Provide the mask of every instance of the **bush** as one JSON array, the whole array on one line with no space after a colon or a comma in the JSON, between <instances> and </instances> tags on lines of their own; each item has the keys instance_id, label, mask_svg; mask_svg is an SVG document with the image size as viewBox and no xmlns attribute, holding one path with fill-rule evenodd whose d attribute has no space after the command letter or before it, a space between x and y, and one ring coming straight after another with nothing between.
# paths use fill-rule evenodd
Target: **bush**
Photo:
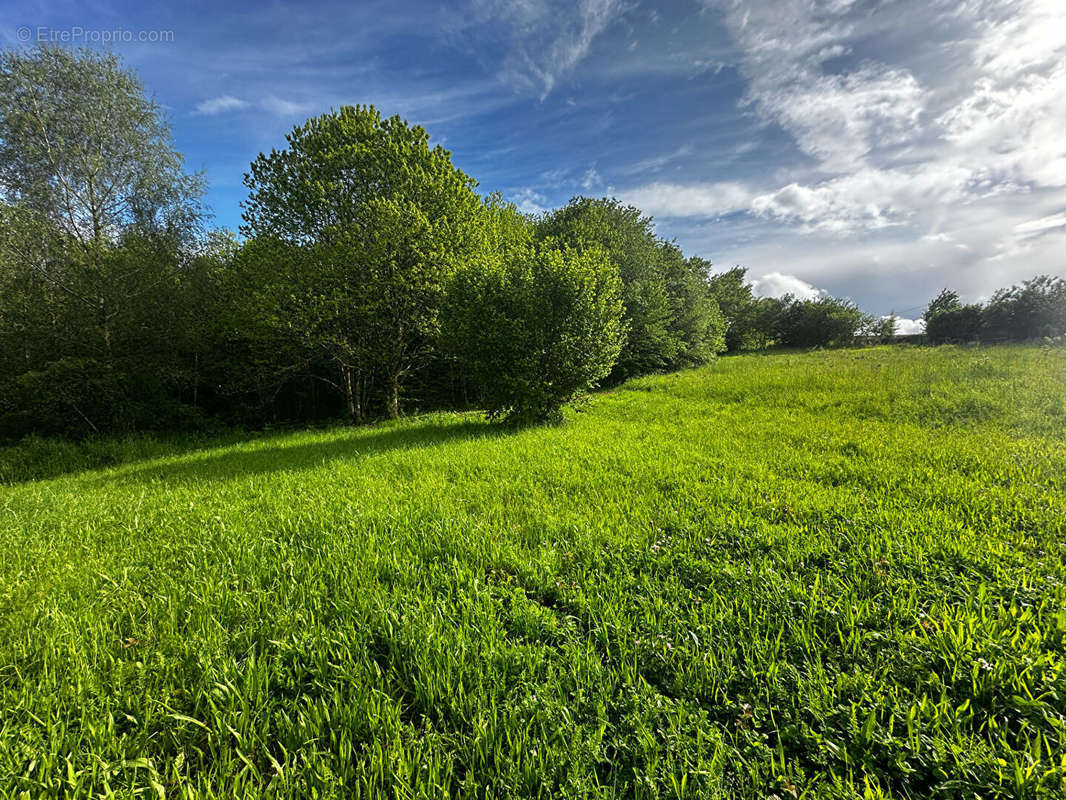
<instances>
[{"instance_id":1,"label":"bush","mask_svg":"<svg viewBox=\"0 0 1066 800\"><path fill-rule=\"evenodd\" d=\"M983 313L980 304L962 305L935 313L926 318L926 336L934 344L975 342L982 338L983 326Z\"/></svg>"},{"instance_id":2,"label":"bush","mask_svg":"<svg viewBox=\"0 0 1066 800\"><path fill-rule=\"evenodd\" d=\"M551 240L513 252L491 268L467 271L458 278L453 294L459 329L455 337L461 341L472 377L488 414L518 423L552 422L560 417L562 406L589 390L610 373L625 340L619 271L601 249L559 249Z\"/></svg>"},{"instance_id":3,"label":"bush","mask_svg":"<svg viewBox=\"0 0 1066 800\"><path fill-rule=\"evenodd\" d=\"M985 307L983 312L985 336L990 341L1006 340L1025 341L1066 334L1066 280L1046 276L1038 276L1019 285L997 291Z\"/></svg>"},{"instance_id":4,"label":"bush","mask_svg":"<svg viewBox=\"0 0 1066 800\"><path fill-rule=\"evenodd\" d=\"M850 301L824 297L814 300L796 300L786 296L776 320L777 338L780 344L790 347L842 346L852 344L858 331L868 324L868 318Z\"/></svg>"}]
</instances>

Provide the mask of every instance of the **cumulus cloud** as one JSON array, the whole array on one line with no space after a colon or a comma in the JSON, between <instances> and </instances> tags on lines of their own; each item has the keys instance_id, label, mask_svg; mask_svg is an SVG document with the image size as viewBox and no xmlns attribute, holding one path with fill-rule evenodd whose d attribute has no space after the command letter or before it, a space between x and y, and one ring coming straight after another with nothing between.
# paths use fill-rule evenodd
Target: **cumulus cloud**
<instances>
[{"instance_id":1,"label":"cumulus cloud","mask_svg":"<svg viewBox=\"0 0 1066 800\"><path fill-rule=\"evenodd\" d=\"M773 192L758 195L751 200L750 210L756 215L785 222L800 223L802 231L821 230L843 233L866 232L904 223L925 209L964 202L994 193L998 186L983 170L949 163L890 169L867 167L811 185L792 183Z\"/></svg>"},{"instance_id":2,"label":"cumulus cloud","mask_svg":"<svg viewBox=\"0 0 1066 800\"><path fill-rule=\"evenodd\" d=\"M767 297L780 298L786 295L791 295L801 300L810 300L825 296L826 292L795 276L778 272L770 272L752 282L754 292L761 297Z\"/></svg>"},{"instance_id":3,"label":"cumulus cloud","mask_svg":"<svg viewBox=\"0 0 1066 800\"><path fill-rule=\"evenodd\" d=\"M1062 272L1064 264L1054 249L1066 235L1066 41L1061 0L937 0L923 4L891 4L860 0L703 0L723 22L736 47L735 64L746 83L741 107L788 134L800 155L780 158L758 179L762 189L735 195L741 215L731 216L729 257L759 270L759 258L787 259L817 280L832 279L833 288L877 285L902 294L891 274L908 274L908 290L950 283L986 292L1017 277L1016 270ZM721 183L689 184L677 199L650 191L654 184L633 191L691 219L714 218L732 204L711 201Z\"/></svg>"},{"instance_id":4,"label":"cumulus cloud","mask_svg":"<svg viewBox=\"0 0 1066 800\"><path fill-rule=\"evenodd\" d=\"M896 317L895 333L898 335L915 335L924 333L925 329L925 322L921 319L911 319L900 317Z\"/></svg>"}]
</instances>

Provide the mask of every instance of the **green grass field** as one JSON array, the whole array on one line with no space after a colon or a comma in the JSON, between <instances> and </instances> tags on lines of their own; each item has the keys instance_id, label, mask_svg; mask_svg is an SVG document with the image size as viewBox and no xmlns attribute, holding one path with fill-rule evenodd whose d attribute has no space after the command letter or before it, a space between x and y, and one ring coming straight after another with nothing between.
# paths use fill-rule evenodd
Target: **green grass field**
<instances>
[{"instance_id":1,"label":"green grass field","mask_svg":"<svg viewBox=\"0 0 1066 800\"><path fill-rule=\"evenodd\" d=\"M635 381L595 397L559 427L511 431L466 414L428 416L388 425L260 437L0 488L0 796L231 797L821 797L1063 797L1066 780L1066 349L876 349L730 357L702 370Z\"/></svg>"}]
</instances>

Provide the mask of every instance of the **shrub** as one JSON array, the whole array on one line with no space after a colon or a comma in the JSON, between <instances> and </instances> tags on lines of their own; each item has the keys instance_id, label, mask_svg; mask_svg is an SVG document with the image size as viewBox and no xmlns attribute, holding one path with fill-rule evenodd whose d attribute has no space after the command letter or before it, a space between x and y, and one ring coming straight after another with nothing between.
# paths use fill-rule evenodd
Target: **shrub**
<instances>
[{"instance_id":1,"label":"shrub","mask_svg":"<svg viewBox=\"0 0 1066 800\"><path fill-rule=\"evenodd\" d=\"M521 424L558 420L562 406L586 392L609 374L625 341L620 279L617 268L601 249L560 249L550 239L538 245L516 250L489 269L467 271L459 277L452 296L460 329L457 334L469 359L469 368L488 414Z\"/></svg>"},{"instance_id":2,"label":"shrub","mask_svg":"<svg viewBox=\"0 0 1066 800\"><path fill-rule=\"evenodd\" d=\"M786 297L776 321L778 342L782 345L792 347L842 346L852 344L857 332L868 323L868 318L852 302L829 297L812 300L797 300Z\"/></svg>"}]
</instances>

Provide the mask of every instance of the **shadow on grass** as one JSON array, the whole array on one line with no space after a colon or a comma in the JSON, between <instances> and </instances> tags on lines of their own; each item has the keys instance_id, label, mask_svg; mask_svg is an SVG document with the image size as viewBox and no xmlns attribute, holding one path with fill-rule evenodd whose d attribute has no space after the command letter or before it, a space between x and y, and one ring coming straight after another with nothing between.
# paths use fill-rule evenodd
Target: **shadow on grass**
<instances>
[{"instance_id":1,"label":"shadow on grass","mask_svg":"<svg viewBox=\"0 0 1066 800\"><path fill-rule=\"evenodd\" d=\"M325 441L292 442L290 437L272 437L256 441L251 449L236 447L216 452L198 453L174 462L153 462L131 468L114 475L99 475L94 481L99 485L134 482L199 482L230 479L244 476L286 471L297 471L317 467L331 462L355 460L392 451L424 449L456 441L484 438L503 438L512 429L484 420L457 420L437 423L390 425L380 427L343 429L336 431Z\"/></svg>"},{"instance_id":2,"label":"shadow on grass","mask_svg":"<svg viewBox=\"0 0 1066 800\"><path fill-rule=\"evenodd\" d=\"M30 436L21 441L0 446L0 487L9 486L61 477L66 475L104 470L127 464L225 447L279 435L253 431L233 430L221 433L157 435L149 433L75 440Z\"/></svg>"}]
</instances>

